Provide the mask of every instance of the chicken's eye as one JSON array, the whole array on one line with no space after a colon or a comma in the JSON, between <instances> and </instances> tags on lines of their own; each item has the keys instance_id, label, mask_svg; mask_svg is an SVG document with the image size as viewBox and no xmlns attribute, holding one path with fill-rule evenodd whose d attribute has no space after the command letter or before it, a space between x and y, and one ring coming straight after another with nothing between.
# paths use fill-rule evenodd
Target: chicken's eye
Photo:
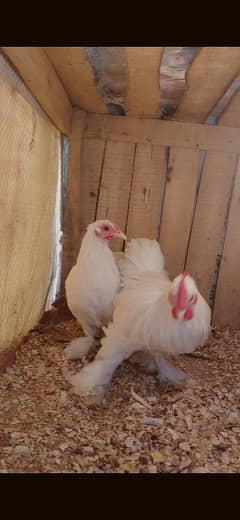
<instances>
[{"instance_id":1,"label":"chicken's eye","mask_svg":"<svg viewBox=\"0 0 240 520\"><path fill-rule=\"evenodd\" d=\"M109 229L109 226L105 225L103 229L106 231L110 230Z\"/></svg>"}]
</instances>

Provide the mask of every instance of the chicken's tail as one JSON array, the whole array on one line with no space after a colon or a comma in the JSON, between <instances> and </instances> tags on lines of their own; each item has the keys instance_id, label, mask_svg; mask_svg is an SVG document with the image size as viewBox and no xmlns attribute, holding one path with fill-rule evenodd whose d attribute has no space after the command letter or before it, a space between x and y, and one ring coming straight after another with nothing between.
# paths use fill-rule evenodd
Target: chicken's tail
<instances>
[{"instance_id":1,"label":"chicken's tail","mask_svg":"<svg viewBox=\"0 0 240 520\"><path fill-rule=\"evenodd\" d=\"M161 251L159 243L155 240L144 238L137 239L132 239L127 245L125 253L116 253L115 258L122 280L124 283L126 280L144 272L162 272L164 268L164 257Z\"/></svg>"}]
</instances>

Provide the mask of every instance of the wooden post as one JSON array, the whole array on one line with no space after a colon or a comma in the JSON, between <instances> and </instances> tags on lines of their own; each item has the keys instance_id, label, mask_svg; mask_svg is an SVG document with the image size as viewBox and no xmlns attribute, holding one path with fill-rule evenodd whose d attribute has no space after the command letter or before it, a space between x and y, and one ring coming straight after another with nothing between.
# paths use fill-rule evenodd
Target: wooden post
<instances>
[{"instance_id":1,"label":"wooden post","mask_svg":"<svg viewBox=\"0 0 240 520\"><path fill-rule=\"evenodd\" d=\"M67 192L64 210L64 229L63 252L62 277L62 290L67 276L76 259L79 250L81 233L80 222L80 195L81 197L80 183L81 154L82 134L84 129L85 119L85 112L74 108L72 118L72 126L70 135L69 158L67 177Z\"/></svg>"}]
</instances>

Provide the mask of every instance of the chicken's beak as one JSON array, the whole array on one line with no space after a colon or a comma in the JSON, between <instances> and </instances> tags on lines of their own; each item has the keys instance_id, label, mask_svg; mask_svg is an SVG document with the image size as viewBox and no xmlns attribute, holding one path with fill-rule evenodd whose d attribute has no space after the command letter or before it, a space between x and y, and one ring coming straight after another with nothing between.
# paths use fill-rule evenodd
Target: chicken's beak
<instances>
[{"instance_id":1,"label":"chicken's beak","mask_svg":"<svg viewBox=\"0 0 240 520\"><path fill-rule=\"evenodd\" d=\"M127 239L127 238L125 234L120 230L116 233L116 234L115 236L120 238L124 240L125 242Z\"/></svg>"}]
</instances>

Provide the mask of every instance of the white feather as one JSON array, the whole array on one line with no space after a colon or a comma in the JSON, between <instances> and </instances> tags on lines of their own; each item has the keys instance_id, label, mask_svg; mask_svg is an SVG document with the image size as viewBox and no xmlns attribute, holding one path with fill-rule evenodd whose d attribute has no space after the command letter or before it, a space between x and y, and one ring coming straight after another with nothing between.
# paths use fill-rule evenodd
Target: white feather
<instances>
[{"instance_id":1,"label":"white feather","mask_svg":"<svg viewBox=\"0 0 240 520\"><path fill-rule=\"evenodd\" d=\"M115 300L115 308L113 320L106 331L107 336L117 335L121 333L140 346L139 350L146 349L154 351L158 350L162 352L176 355L191 352L198 346L205 341L209 333L211 316L210 308L199 292L192 278L188 277L188 285L191 290L195 289L198 295L198 299L194 309L194 316L192 320L186 321L173 320L171 309L168 299L169 290L174 289L180 277L171 282L164 268L164 259L159 245L156 241L145 239L136 239L131 241L127 248L126 254L122 256L118 265L125 282L125 286Z\"/></svg>"},{"instance_id":2,"label":"white feather","mask_svg":"<svg viewBox=\"0 0 240 520\"><path fill-rule=\"evenodd\" d=\"M164 269L164 259L158 243L147 239L137 239L131 241L125 254L118 255L116 260L122 276L123 288L115 299L115 309L113 315L113 320L104 330L106 336L102 341L102 346L94 361L81 371L72 382L75 386L75 392L82 394L92 392L99 393L99 388L109 383L116 367L136 351L146 351L156 359L160 379L181 384L185 378L184 374L161 358L165 354L177 355L191 352L206 340L210 330L211 310L199 292L193 279L188 277L189 288L198 296L194 309L193 319L186 321L175 320L172 315L172 310L168 298L169 292L176 290L176 278L172 283Z\"/></svg>"},{"instance_id":3,"label":"white feather","mask_svg":"<svg viewBox=\"0 0 240 520\"><path fill-rule=\"evenodd\" d=\"M76 264L70 272L65 282L66 296L68 305L72 313L77 319L82 326L86 335L94 340L88 343L89 347L95 344L94 338L99 337L102 326L106 326L112 317L113 309L113 300L120 288L120 276L114 258L113 254L109 247L109 242L105 240L100 240L95 233L96 226L103 221L98 221L89 225L86 233L83 239ZM87 352L87 342L79 337L78 348L75 341L66 349L65 354L68 359L74 359L77 355L77 347L79 350L79 358Z\"/></svg>"},{"instance_id":4,"label":"white feather","mask_svg":"<svg viewBox=\"0 0 240 520\"><path fill-rule=\"evenodd\" d=\"M115 257L116 262L121 275L121 279L125 285L128 279L143 272L153 272L158 273L163 271L164 267L164 257L162 253L158 242L157 241L144 238L132 239L127 245L125 253L118 253Z\"/></svg>"}]
</instances>

